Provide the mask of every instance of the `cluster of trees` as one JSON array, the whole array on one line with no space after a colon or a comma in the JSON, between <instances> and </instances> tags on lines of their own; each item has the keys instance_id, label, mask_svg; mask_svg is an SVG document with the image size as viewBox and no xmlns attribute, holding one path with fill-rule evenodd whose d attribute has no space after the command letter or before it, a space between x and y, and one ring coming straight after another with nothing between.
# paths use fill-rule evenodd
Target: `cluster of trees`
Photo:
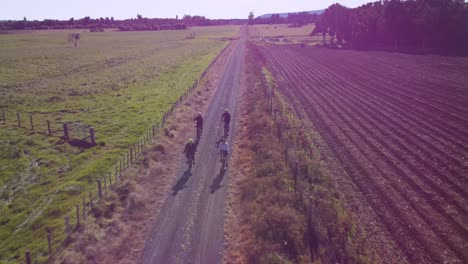
<instances>
[{"instance_id":1,"label":"cluster of trees","mask_svg":"<svg viewBox=\"0 0 468 264\"><path fill-rule=\"evenodd\" d=\"M248 20L249 24L288 24L294 27L299 27L303 25L316 22L319 16L315 13L303 12L296 13L280 14L273 14L270 16L262 16L255 18L252 12L250 12Z\"/></svg>"},{"instance_id":2,"label":"cluster of trees","mask_svg":"<svg viewBox=\"0 0 468 264\"><path fill-rule=\"evenodd\" d=\"M242 24L246 23L246 19L218 19L212 20L208 19L203 16L194 16L186 15L180 20L177 16L175 19L167 18L145 18L141 15L137 14L137 18L122 20L116 20L112 17L93 19L88 16L80 19L58 20L46 19L42 21L35 20L33 21L28 21L25 17L23 20L15 21L0 21L0 30L30 30L53 29L89 29L92 31L103 31L104 28L117 28L122 31L139 31L150 30L185 29L190 26L206 26L215 25L238 24Z\"/></svg>"},{"instance_id":3,"label":"cluster of trees","mask_svg":"<svg viewBox=\"0 0 468 264\"><path fill-rule=\"evenodd\" d=\"M171 30L182 30L187 28L187 25L177 18L175 19L144 18L139 14L136 19L131 19L120 21L118 28L121 31L138 31Z\"/></svg>"},{"instance_id":4,"label":"cluster of trees","mask_svg":"<svg viewBox=\"0 0 468 264\"><path fill-rule=\"evenodd\" d=\"M459 51L468 49L468 5L462 0L383 0L378 2L371 3L352 9L347 8L339 4L332 5L319 17L312 35L322 34L325 42L325 35L331 36L331 45L338 45L361 49L386 49L416 51Z\"/></svg>"}]
</instances>

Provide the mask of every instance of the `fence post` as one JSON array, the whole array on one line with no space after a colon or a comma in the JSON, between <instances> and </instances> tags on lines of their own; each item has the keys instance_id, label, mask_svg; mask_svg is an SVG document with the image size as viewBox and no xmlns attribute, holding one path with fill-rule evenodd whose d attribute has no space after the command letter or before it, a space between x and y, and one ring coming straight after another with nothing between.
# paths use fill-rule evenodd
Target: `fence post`
<instances>
[{"instance_id":1,"label":"fence post","mask_svg":"<svg viewBox=\"0 0 468 264\"><path fill-rule=\"evenodd\" d=\"M95 138L95 132L93 127L91 127L90 130L90 137L92 145L96 145Z\"/></svg>"},{"instance_id":2,"label":"fence post","mask_svg":"<svg viewBox=\"0 0 468 264\"><path fill-rule=\"evenodd\" d=\"M32 115L30 113L29 118L30 116L30 122L31 130L34 130L33 121Z\"/></svg>"},{"instance_id":3,"label":"fence post","mask_svg":"<svg viewBox=\"0 0 468 264\"><path fill-rule=\"evenodd\" d=\"M21 127L20 114L21 113L17 112L17 117L18 127Z\"/></svg>"},{"instance_id":4,"label":"fence post","mask_svg":"<svg viewBox=\"0 0 468 264\"><path fill-rule=\"evenodd\" d=\"M68 127L67 123L64 123L63 126L63 130L64 134L63 137L66 142L69 138Z\"/></svg>"},{"instance_id":5,"label":"fence post","mask_svg":"<svg viewBox=\"0 0 468 264\"><path fill-rule=\"evenodd\" d=\"M65 219L65 228L66 228L65 230L67 235L67 239L69 237L71 229L70 226L69 220L69 216L66 216Z\"/></svg>"},{"instance_id":6,"label":"fence post","mask_svg":"<svg viewBox=\"0 0 468 264\"><path fill-rule=\"evenodd\" d=\"M99 179L97 180L98 184L98 193L100 199L102 196L101 181L101 179Z\"/></svg>"},{"instance_id":7,"label":"fence post","mask_svg":"<svg viewBox=\"0 0 468 264\"><path fill-rule=\"evenodd\" d=\"M79 209L79 205L76 205L76 227L77 229L80 225L80 218Z\"/></svg>"},{"instance_id":8,"label":"fence post","mask_svg":"<svg viewBox=\"0 0 468 264\"><path fill-rule=\"evenodd\" d=\"M118 176L118 166L116 163L115 174L115 181L117 184Z\"/></svg>"},{"instance_id":9,"label":"fence post","mask_svg":"<svg viewBox=\"0 0 468 264\"><path fill-rule=\"evenodd\" d=\"M134 157L133 156L133 147L130 147L130 164L132 162Z\"/></svg>"},{"instance_id":10,"label":"fence post","mask_svg":"<svg viewBox=\"0 0 468 264\"><path fill-rule=\"evenodd\" d=\"M52 254L52 243L51 232L49 229L47 232L48 249L49 256L50 255Z\"/></svg>"},{"instance_id":11,"label":"fence post","mask_svg":"<svg viewBox=\"0 0 468 264\"><path fill-rule=\"evenodd\" d=\"M48 134L50 137L52 135L51 131L50 122L51 121L47 120Z\"/></svg>"},{"instance_id":12,"label":"fence post","mask_svg":"<svg viewBox=\"0 0 468 264\"><path fill-rule=\"evenodd\" d=\"M92 209L93 205L92 194L90 190L89 194L90 202L90 206Z\"/></svg>"},{"instance_id":13,"label":"fence post","mask_svg":"<svg viewBox=\"0 0 468 264\"><path fill-rule=\"evenodd\" d=\"M26 251L25 255L26 261L27 264L31 264L31 262L30 251Z\"/></svg>"},{"instance_id":14,"label":"fence post","mask_svg":"<svg viewBox=\"0 0 468 264\"><path fill-rule=\"evenodd\" d=\"M85 198L83 195L82 200L82 205L83 203L82 208L83 220L86 220L86 205Z\"/></svg>"},{"instance_id":15,"label":"fence post","mask_svg":"<svg viewBox=\"0 0 468 264\"><path fill-rule=\"evenodd\" d=\"M122 157L119 161L119 177L121 175L122 171Z\"/></svg>"},{"instance_id":16,"label":"fence post","mask_svg":"<svg viewBox=\"0 0 468 264\"><path fill-rule=\"evenodd\" d=\"M141 142L142 144L140 147L141 155L145 154L144 153L144 142L143 141Z\"/></svg>"},{"instance_id":17,"label":"fence post","mask_svg":"<svg viewBox=\"0 0 468 264\"><path fill-rule=\"evenodd\" d=\"M130 159L130 151L127 151L126 155L127 157L126 161L126 165L125 168L127 168L129 166L130 162L129 157Z\"/></svg>"}]
</instances>

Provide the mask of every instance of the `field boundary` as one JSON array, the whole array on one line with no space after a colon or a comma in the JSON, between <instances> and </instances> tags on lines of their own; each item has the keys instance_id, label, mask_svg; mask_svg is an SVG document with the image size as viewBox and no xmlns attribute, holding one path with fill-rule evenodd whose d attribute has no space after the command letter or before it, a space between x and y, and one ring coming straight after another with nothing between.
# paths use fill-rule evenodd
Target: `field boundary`
<instances>
[{"instance_id":1,"label":"field boundary","mask_svg":"<svg viewBox=\"0 0 468 264\"><path fill-rule=\"evenodd\" d=\"M164 126L173 113L176 108L184 102L187 97L193 93L213 65L220 57L231 45L232 41L223 48L194 82L169 108L163 115L161 121L153 124L126 152L122 154L118 161L102 177L97 179L95 183L95 189L85 194L81 194L81 203L77 203L64 217L64 231L66 238L63 240L54 239L54 232L46 227L47 233L45 238L49 247L40 254L34 256L31 251L26 248L24 257L25 263L29 264L34 262L35 257L47 257L46 263L52 263L62 250L66 248L71 241L72 234L80 230L83 222L105 195L106 191L112 190L119 180L126 176L128 168L142 157L149 146ZM3 114L3 121L5 119Z\"/></svg>"}]
</instances>

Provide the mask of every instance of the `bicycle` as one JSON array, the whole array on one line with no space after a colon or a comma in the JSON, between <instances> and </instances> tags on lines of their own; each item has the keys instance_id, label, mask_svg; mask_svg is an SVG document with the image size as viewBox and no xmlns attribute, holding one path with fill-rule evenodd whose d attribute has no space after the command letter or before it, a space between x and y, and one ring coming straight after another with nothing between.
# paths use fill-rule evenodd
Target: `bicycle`
<instances>
[{"instance_id":1,"label":"bicycle","mask_svg":"<svg viewBox=\"0 0 468 264\"><path fill-rule=\"evenodd\" d=\"M226 167L227 163L227 157L228 153L225 151L221 151L220 154L221 170L222 170Z\"/></svg>"},{"instance_id":2,"label":"bicycle","mask_svg":"<svg viewBox=\"0 0 468 264\"><path fill-rule=\"evenodd\" d=\"M188 170L190 171L193 165L194 157L194 155L189 155L188 157L187 155Z\"/></svg>"},{"instance_id":3,"label":"bicycle","mask_svg":"<svg viewBox=\"0 0 468 264\"><path fill-rule=\"evenodd\" d=\"M202 132L203 128L200 126L196 126L196 138L198 141L201 137Z\"/></svg>"},{"instance_id":4,"label":"bicycle","mask_svg":"<svg viewBox=\"0 0 468 264\"><path fill-rule=\"evenodd\" d=\"M224 129L223 134L225 139L227 139L227 138L229 134L229 123L225 122L224 123Z\"/></svg>"}]
</instances>

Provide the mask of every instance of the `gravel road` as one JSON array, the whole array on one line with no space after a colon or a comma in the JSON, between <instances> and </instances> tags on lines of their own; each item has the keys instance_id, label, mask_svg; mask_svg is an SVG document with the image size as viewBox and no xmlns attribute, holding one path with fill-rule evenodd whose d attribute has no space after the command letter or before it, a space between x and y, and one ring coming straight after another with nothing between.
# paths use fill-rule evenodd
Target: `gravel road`
<instances>
[{"instance_id":1,"label":"gravel road","mask_svg":"<svg viewBox=\"0 0 468 264\"><path fill-rule=\"evenodd\" d=\"M224 247L223 232L225 207L230 167L222 172L216 148L214 143L222 136L221 116L225 108L229 109L232 117L231 122L231 134L227 139L231 147L234 139L236 118L237 102L241 75L243 64L246 39L246 31L243 27L240 32L240 39L232 42L233 48L225 66L225 71L216 93L207 111L204 115L204 129L199 143L194 165L190 175L186 170L187 164L180 164L179 176L167 198L157 219L154 226L148 235L141 260L142 263L220 263Z\"/></svg>"}]
</instances>

